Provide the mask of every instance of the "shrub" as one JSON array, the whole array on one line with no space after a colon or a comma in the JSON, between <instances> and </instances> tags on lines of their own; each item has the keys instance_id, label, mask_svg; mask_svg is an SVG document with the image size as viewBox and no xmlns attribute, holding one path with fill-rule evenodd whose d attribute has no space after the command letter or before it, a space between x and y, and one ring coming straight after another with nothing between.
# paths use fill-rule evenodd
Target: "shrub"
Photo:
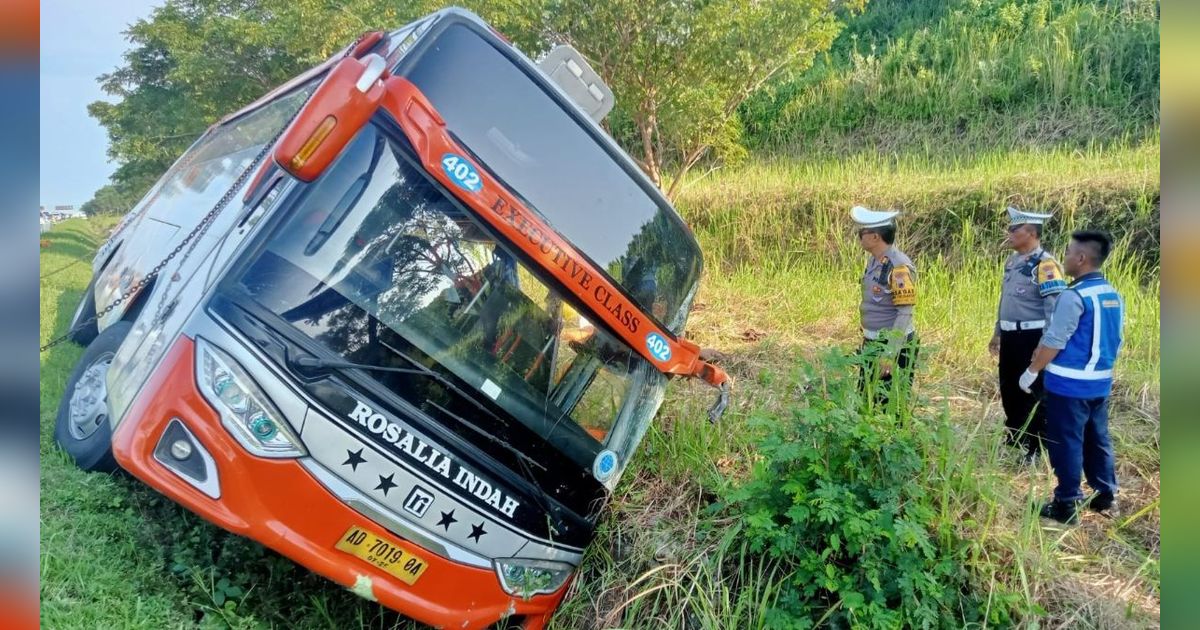
<instances>
[{"instance_id":1,"label":"shrub","mask_svg":"<svg viewBox=\"0 0 1200 630\"><path fill-rule=\"evenodd\" d=\"M862 16L852 19L831 48L809 71L780 77L748 100L740 111L749 147L810 155L819 149L838 153L868 147L886 152L918 149L938 156L957 151L968 155L983 147L1117 144L1152 133L1159 121L1159 3L1153 0L1092 1L1070 0L871 0Z\"/></svg>"},{"instance_id":2,"label":"shrub","mask_svg":"<svg viewBox=\"0 0 1200 630\"><path fill-rule=\"evenodd\" d=\"M774 627L803 628L824 622L834 627L893 628L901 627L956 628L986 620L989 625L1011 623L1010 598L981 596L972 587L972 574L967 565L971 545L956 534L956 525L937 504L946 496L939 484L947 466L930 459L946 456L945 442L953 437L946 417L911 413L912 404L892 402L879 409L858 391L858 358L829 355L818 365L804 364L797 370L800 399L785 413L757 412L752 419L764 436L759 449L761 457L747 482L732 490L726 507L744 514L743 534L752 550L780 563L787 576L767 621Z\"/></svg>"}]
</instances>

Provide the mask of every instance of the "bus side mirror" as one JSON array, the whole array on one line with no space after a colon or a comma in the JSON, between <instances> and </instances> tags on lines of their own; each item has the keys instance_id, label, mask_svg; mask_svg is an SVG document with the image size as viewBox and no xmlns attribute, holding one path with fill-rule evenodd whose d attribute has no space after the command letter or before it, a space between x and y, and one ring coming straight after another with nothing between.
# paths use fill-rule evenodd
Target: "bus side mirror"
<instances>
[{"instance_id":1,"label":"bus side mirror","mask_svg":"<svg viewBox=\"0 0 1200 630\"><path fill-rule=\"evenodd\" d=\"M366 123L378 107L386 91L382 79L386 69L386 61L377 54L369 54L361 59L347 57L338 62L315 90L278 142L274 154L275 161L290 174L306 182L313 181L334 161L344 147Z\"/></svg>"}]
</instances>

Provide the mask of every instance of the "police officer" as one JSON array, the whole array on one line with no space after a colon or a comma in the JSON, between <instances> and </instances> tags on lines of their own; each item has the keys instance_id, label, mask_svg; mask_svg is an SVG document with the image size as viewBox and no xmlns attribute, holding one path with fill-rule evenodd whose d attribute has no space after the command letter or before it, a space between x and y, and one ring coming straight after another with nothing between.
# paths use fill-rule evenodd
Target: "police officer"
<instances>
[{"instance_id":1,"label":"police officer","mask_svg":"<svg viewBox=\"0 0 1200 630\"><path fill-rule=\"evenodd\" d=\"M917 270L911 259L894 246L896 232L895 219L898 211L875 211L856 205L851 211L852 218L858 226L859 245L870 254L861 282L862 292L860 307L863 342L861 350L867 360L864 370L862 384L865 389L868 382L878 379L876 401L881 404L886 402L894 374L899 371L911 386L916 352L914 320L914 308L917 302Z\"/></svg>"},{"instance_id":2,"label":"police officer","mask_svg":"<svg viewBox=\"0 0 1200 630\"><path fill-rule=\"evenodd\" d=\"M1045 331L1029 366L1020 379L1020 386L1028 392L1044 368L1045 374L1046 442L1050 460L1058 481L1052 498L1041 506L1040 515L1064 523L1076 522L1078 510L1085 497L1080 488L1081 469L1094 493L1087 503L1089 508L1102 513L1115 510L1117 487L1113 452L1108 430L1107 404L1113 381L1113 369L1122 340L1124 303L1118 292L1108 283L1100 269L1111 249L1111 240L1106 233L1092 231L1073 232L1064 260L1066 271L1074 280L1060 296L1049 328Z\"/></svg>"},{"instance_id":3,"label":"police officer","mask_svg":"<svg viewBox=\"0 0 1200 630\"><path fill-rule=\"evenodd\" d=\"M1006 443L1023 447L1027 461L1033 461L1039 453L1045 424L1043 407L1038 404L1042 391L1041 379L1032 384L1031 393L1023 392L1018 382L1029 362L1053 313L1057 297L1067 287L1063 271L1056 259L1041 248L1040 239L1044 223L1051 215L1023 211L1008 207L1009 221L1007 243L1016 251L1006 261L997 318L989 349L994 355L998 354L998 376L1001 399L1005 414Z\"/></svg>"}]
</instances>

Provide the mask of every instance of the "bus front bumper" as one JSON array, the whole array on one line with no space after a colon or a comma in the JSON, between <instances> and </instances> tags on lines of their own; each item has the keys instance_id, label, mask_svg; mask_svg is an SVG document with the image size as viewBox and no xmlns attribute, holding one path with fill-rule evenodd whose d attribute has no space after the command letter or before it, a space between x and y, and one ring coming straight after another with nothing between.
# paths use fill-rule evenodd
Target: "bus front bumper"
<instances>
[{"instance_id":1,"label":"bus front bumper","mask_svg":"<svg viewBox=\"0 0 1200 630\"><path fill-rule=\"evenodd\" d=\"M504 618L519 616L525 628L542 628L563 597L570 581L555 593L523 599L504 592L494 571L452 562L399 537L338 501L294 459L266 459L248 453L222 426L217 412L207 403L197 388L194 370L194 341L182 335L141 391L112 438L117 463L146 484L222 528L254 540L337 583L423 623L446 628L484 628ZM176 418L211 456L219 486L219 498L213 498L159 462L153 454L168 426ZM333 547L354 526L364 527L427 562L428 566L412 586L367 562Z\"/></svg>"}]
</instances>

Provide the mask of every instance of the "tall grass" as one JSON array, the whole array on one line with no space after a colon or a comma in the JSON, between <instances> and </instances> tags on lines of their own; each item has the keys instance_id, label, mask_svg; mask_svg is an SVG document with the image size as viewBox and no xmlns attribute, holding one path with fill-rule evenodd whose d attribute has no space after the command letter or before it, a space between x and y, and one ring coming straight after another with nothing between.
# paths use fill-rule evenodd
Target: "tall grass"
<instances>
[{"instance_id":1,"label":"tall grass","mask_svg":"<svg viewBox=\"0 0 1200 630\"><path fill-rule=\"evenodd\" d=\"M989 357L982 352L995 318L1003 260L1012 252L1003 245L1009 204L1055 212L1042 241L1048 251L1062 255L1071 230L1089 227L1109 230L1117 245L1104 271L1127 299L1126 339L1120 368L1131 388L1158 388L1159 336L1159 189L1157 144L1144 143L1135 147L1100 149L1085 153L1062 150L985 154L949 168L914 155L898 159L863 154L847 160L776 161L757 163L694 178L677 204L702 245L708 270L699 300L717 299L733 313L710 323L709 311L692 316L704 342L720 348L749 329L768 331L787 344L849 341L857 334L857 282L866 259L858 244L848 210L854 204L903 210L896 244L916 260L921 298L916 317L925 341L939 348L939 359L929 366L935 377L975 374L978 385L989 371Z\"/></svg>"},{"instance_id":2,"label":"tall grass","mask_svg":"<svg viewBox=\"0 0 1200 630\"><path fill-rule=\"evenodd\" d=\"M741 111L752 145L801 153L866 145L939 154L947 152L947 140L958 141L959 147L1070 144L1074 145L1144 137L1157 125L1159 113L1158 1L1149 0L871 0L864 15L851 21L833 48L809 73L779 82L750 101Z\"/></svg>"},{"instance_id":3,"label":"tall grass","mask_svg":"<svg viewBox=\"0 0 1200 630\"><path fill-rule=\"evenodd\" d=\"M857 343L858 257L808 257L767 273L746 264L707 273L689 328L691 339L727 353L724 365L736 379L734 404L719 425L710 425L703 417L710 393L695 383L676 382L621 486L554 628L769 628L779 597L795 591L789 568L739 545L746 514L711 509L721 495L745 480L762 457L763 426L748 423L752 416L766 414L783 422L806 403L813 378L845 379L845 368L805 368L806 358L831 352L850 355ZM981 616L971 627L1003 627L1012 623L1136 628L1153 622L1157 609L1158 470L1157 429L1158 353L1158 284L1142 280L1142 271L1120 259L1108 269L1111 280L1125 293L1128 307L1127 341L1120 360L1112 418L1126 516L1111 522L1089 516L1078 529L1046 527L1028 507L1049 494L1055 482L1047 464L1022 469L1002 444L1002 416L995 394L995 364L986 352L999 286L999 259L976 259L957 265L923 262L918 322L924 346L917 381L916 429L931 433L921 440L922 472L911 480L931 496L938 517L931 535L953 537L945 542L968 574ZM810 621L838 615L836 597Z\"/></svg>"},{"instance_id":4,"label":"tall grass","mask_svg":"<svg viewBox=\"0 0 1200 630\"><path fill-rule=\"evenodd\" d=\"M723 346L730 353L726 365L737 379L735 404L719 425L709 425L703 416L708 396L698 385L677 383L620 488L569 596L553 624L553 628L783 628L773 610L810 583L792 584L795 568L745 546L746 512L720 507L720 498L750 478L763 460L765 435L779 432L807 409L841 409L849 373L843 360L823 361L815 367L803 357L851 352L854 342L793 343L773 331L759 342ZM955 626L954 619L971 627L1035 626L1140 627L1153 622L1157 609L1157 470L1137 471L1156 462L1156 454L1132 449L1135 444L1146 445L1138 416L1122 405L1113 413L1126 515L1111 523L1089 515L1077 529L1046 526L1029 507L1049 494L1054 482L1046 464L1023 469L1002 444L1002 426L994 400L976 385L964 393L963 379L978 381L984 375L969 367L955 366L939 346L926 347L927 363L918 374L916 406L889 430L881 418L872 436L886 442L912 440L923 464L907 482L919 486L934 513L929 532L932 543L960 565L970 586L973 610L944 610L939 623ZM813 599L809 622L820 626L845 615L837 596ZM833 311L846 302L818 286L803 300L805 307ZM733 314L702 310L705 331L716 321L763 307L756 302ZM868 434L844 434L843 450ZM853 557L836 565L838 574L853 571ZM722 298L722 306L746 296L737 292ZM870 457L870 446L864 442L860 456ZM986 354L979 338L977 354Z\"/></svg>"},{"instance_id":5,"label":"tall grass","mask_svg":"<svg viewBox=\"0 0 1200 630\"><path fill-rule=\"evenodd\" d=\"M1064 247L1063 235L1084 226L1106 229L1123 240L1124 248L1148 270L1157 267L1159 258L1159 154L1157 138L1134 146L1077 151L1065 149L986 153L945 163L938 159L911 154L893 156L864 153L841 159L821 158L790 160L762 158L749 163L691 177L676 205L700 238L710 268L746 265L783 271L804 257L857 257L848 210L853 205L903 210L900 232L907 252L916 255L932 252L955 262L1000 254L1008 205L1052 211L1056 216L1048 225L1047 246Z\"/></svg>"},{"instance_id":6,"label":"tall grass","mask_svg":"<svg viewBox=\"0 0 1200 630\"><path fill-rule=\"evenodd\" d=\"M562 612L555 619L555 628L768 628L779 598L795 591L788 567L739 547L745 515L710 510L719 497L746 479L762 456L763 427L748 424L749 417L766 413L784 422L792 409L806 406L805 358L833 352L850 353L858 342L858 280L866 255L858 249L846 211L852 203L905 208L899 244L915 256L920 272L917 323L923 342L916 415L931 437L921 441L925 469L911 480L935 499L938 525L930 533L967 543L955 547L983 612L970 627L1024 626L1143 627L1157 616L1159 314L1157 145L1020 152L946 162L909 155L898 159L861 154L847 160L764 161L695 177L678 204L705 249L707 269L688 328L690 339L726 353L725 367L736 379L734 403L721 424L712 427L703 419L709 393L696 384L676 382L618 494ZM1047 464L1022 469L1002 444L1002 417L995 391L995 364L987 352L1000 286L1006 202L1056 210L1045 245L1061 252L1068 230L1096 224L1110 229L1120 242L1105 271L1127 300L1126 342L1120 359L1111 420L1126 516L1109 522L1091 516L1075 529L1046 526L1029 508L1050 493L1054 482ZM838 616L841 604L834 597L809 620L821 625Z\"/></svg>"},{"instance_id":7,"label":"tall grass","mask_svg":"<svg viewBox=\"0 0 1200 630\"><path fill-rule=\"evenodd\" d=\"M780 271L763 271L747 265L707 279L700 297L706 308L723 309L721 315L698 314L703 324L693 325L701 342L720 348L739 348L747 330L761 331L776 341L810 347L855 341L858 333L858 284L866 257L841 259L812 257ZM1000 286L1002 259L981 257L955 263L940 259L917 259L919 300L915 322L924 342L936 351L927 368L933 381L950 379L977 392L991 385L992 360L985 350L995 319ZM1122 386L1136 391L1148 386L1156 392L1159 385L1159 279L1144 280L1137 268L1119 256L1106 267L1106 275L1127 301L1125 338L1118 369ZM709 303L710 296L720 296L718 304Z\"/></svg>"}]
</instances>

